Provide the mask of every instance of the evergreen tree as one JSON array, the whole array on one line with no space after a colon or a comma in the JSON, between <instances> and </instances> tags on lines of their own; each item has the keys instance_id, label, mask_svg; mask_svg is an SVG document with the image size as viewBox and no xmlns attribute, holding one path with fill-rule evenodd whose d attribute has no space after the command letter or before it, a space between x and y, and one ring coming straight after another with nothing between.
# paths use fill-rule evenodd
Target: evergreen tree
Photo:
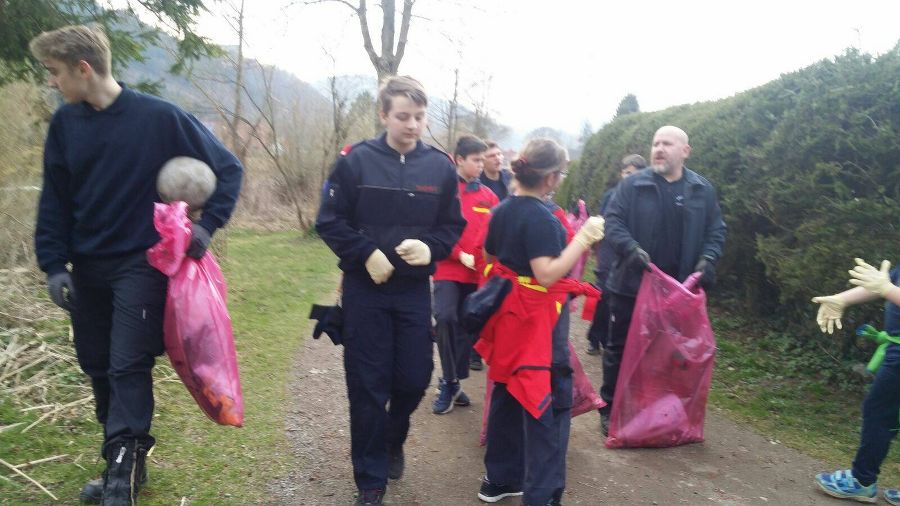
<instances>
[{"instance_id":1,"label":"evergreen tree","mask_svg":"<svg viewBox=\"0 0 900 506\"><path fill-rule=\"evenodd\" d=\"M630 114L640 112L638 101L634 94L628 94L621 100L617 108L615 116L617 118Z\"/></svg>"}]
</instances>

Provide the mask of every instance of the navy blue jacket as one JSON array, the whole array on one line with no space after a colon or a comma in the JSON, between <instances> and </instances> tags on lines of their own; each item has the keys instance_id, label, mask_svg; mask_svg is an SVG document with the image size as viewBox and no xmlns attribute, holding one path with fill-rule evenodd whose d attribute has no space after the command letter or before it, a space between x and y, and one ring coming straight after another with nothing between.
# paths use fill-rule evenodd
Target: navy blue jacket
<instances>
[{"instance_id":1,"label":"navy blue jacket","mask_svg":"<svg viewBox=\"0 0 900 506\"><path fill-rule=\"evenodd\" d=\"M39 204L35 236L36 253L40 269L51 275L65 270L65 264L79 257L97 257L121 255L147 249L160 239L153 225L153 204L160 201L156 188L157 175L165 162L176 156L187 156L202 160L210 166L217 178L216 190L206 204L199 224L212 233L227 222L234 208L240 189L243 169L237 159L194 117L169 102L122 87L119 97L108 108L98 111L86 103L66 104L58 109L51 120L44 150L44 182Z\"/></svg>"},{"instance_id":2,"label":"navy blue jacket","mask_svg":"<svg viewBox=\"0 0 900 506\"><path fill-rule=\"evenodd\" d=\"M650 167L638 172L619 183L607 210L604 242L609 242L613 251L612 263L606 285L607 289L621 295L636 296L643 272L639 266L627 265L624 261L635 247L639 246L652 256L654 251L666 245L657 244L663 224L661 194ZM726 230L715 189L710 182L695 172L684 167L685 188L684 201L684 221L678 277L680 282L688 277L701 257L705 257L715 264L721 256L726 236Z\"/></svg>"},{"instance_id":3,"label":"navy blue jacket","mask_svg":"<svg viewBox=\"0 0 900 506\"><path fill-rule=\"evenodd\" d=\"M500 200L504 200L509 194L509 187L512 181L512 175L509 171L500 169L498 180L491 180L483 171L479 177L482 183L483 184L494 192Z\"/></svg>"},{"instance_id":4,"label":"navy blue jacket","mask_svg":"<svg viewBox=\"0 0 900 506\"><path fill-rule=\"evenodd\" d=\"M457 172L448 155L419 141L413 151L402 155L387 144L385 135L361 142L342 153L324 187L316 228L320 236L339 258L339 267L346 272L360 271L366 275L365 262L375 249L380 249L395 268L394 276L426 278L435 271L435 262L446 258L459 238L466 224L460 210L457 185ZM420 239L431 249L431 264L424 266L410 266L396 254L395 247L405 239Z\"/></svg>"}]
</instances>

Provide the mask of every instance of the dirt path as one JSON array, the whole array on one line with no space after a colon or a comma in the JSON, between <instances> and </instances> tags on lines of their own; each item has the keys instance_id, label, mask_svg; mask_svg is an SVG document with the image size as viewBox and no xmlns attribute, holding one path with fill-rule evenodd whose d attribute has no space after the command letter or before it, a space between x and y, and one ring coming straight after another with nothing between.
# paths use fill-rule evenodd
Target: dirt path
<instances>
[{"instance_id":1,"label":"dirt path","mask_svg":"<svg viewBox=\"0 0 900 506\"><path fill-rule=\"evenodd\" d=\"M612 450L604 448L599 431L599 417L591 413L576 417L572 423L564 504L733 505L757 504L792 505L840 504L813 489L812 476L828 467L796 451L770 440L736 424L711 407L707 416L705 443L668 449ZM270 484L271 504L300 505L352 505L355 494L349 452L349 422L341 355L343 351L326 340L307 340L300 353L291 386L291 404L286 425L297 467L287 479ZM476 496L484 469L478 440L484 391L484 373L474 371L463 387L474 403L469 408L457 408L447 415L432 415L430 407L440 365L435 352L435 376L427 394L415 415L406 448L407 464L404 478L390 482L384 503L394 505L484 505ZM586 323L574 318L571 335L586 371L592 379L600 379L600 358L584 354ZM497 504L518 504L517 500L506 499Z\"/></svg>"}]
</instances>

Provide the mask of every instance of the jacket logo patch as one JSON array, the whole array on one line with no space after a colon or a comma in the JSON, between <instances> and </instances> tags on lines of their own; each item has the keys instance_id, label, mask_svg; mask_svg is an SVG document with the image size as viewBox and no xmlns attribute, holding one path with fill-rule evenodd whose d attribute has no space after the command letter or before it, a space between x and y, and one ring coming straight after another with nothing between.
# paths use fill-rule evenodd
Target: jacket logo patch
<instances>
[{"instance_id":1,"label":"jacket logo patch","mask_svg":"<svg viewBox=\"0 0 900 506\"><path fill-rule=\"evenodd\" d=\"M416 185L415 189L418 191L426 192L431 193L438 193L438 189L437 186L431 185Z\"/></svg>"}]
</instances>

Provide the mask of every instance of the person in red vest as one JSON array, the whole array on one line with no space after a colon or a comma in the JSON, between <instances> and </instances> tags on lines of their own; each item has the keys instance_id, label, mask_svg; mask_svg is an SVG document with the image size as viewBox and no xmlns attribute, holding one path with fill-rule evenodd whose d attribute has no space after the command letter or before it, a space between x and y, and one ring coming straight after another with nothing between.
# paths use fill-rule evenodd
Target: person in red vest
<instances>
[{"instance_id":1,"label":"person in red vest","mask_svg":"<svg viewBox=\"0 0 900 506\"><path fill-rule=\"evenodd\" d=\"M478 179L484 164L484 155L488 148L486 143L474 136L462 136L457 143L454 156L458 176L459 196L462 214L467 223L458 242L454 245L448 258L437 263L434 279L433 295L436 337L442 369L438 396L431 406L435 414L449 413L455 405L468 406L471 402L462 390L460 381L469 377L469 358L474 338L460 326L460 315L464 299L477 288L480 269L483 265L483 244L491 209L500 202L498 197Z\"/></svg>"},{"instance_id":2,"label":"person in red vest","mask_svg":"<svg viewBox=\"0 0 900 506\"><path fill-rule=\"evenodd\" d=\"M599 297L599 292L590 285L564 277L583 253L603 237L603 218L591 216L567 245L566 231L544 202L544 197L558 187L564 177L568 156L566 150L552 139L535 139L530 142L511 165L519 186L517 195L509 197L493 210L485 243L486 261L494 264L490 274L512 280L512 288L495 314L488 320L475 346L488 365L489 376L495 383L491 399L484 460L486 471L478 496L484 502L496 502L505 497L521 496L524 505L560 505L565 483L565 464L571 416L572 382L566 333L556 331L560 314L571 293Z\"/></svg>"}]
</instances>

